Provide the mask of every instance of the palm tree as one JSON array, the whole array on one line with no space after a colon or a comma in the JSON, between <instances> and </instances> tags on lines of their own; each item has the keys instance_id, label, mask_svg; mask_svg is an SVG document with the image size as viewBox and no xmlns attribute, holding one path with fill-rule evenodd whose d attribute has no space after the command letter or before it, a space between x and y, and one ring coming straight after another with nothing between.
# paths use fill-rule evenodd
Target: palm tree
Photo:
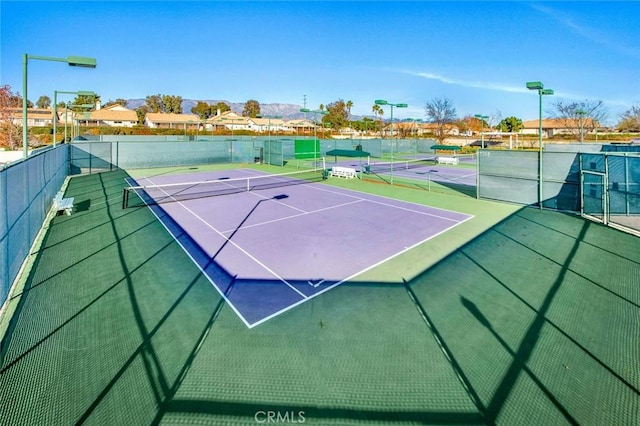
<instances>
[{"instance_id":1,"label":"palm tree","mask_svg":"<svg viewBox=\"0 0 640 426\"><path fill-rule=\"evenodd\" d=\"M350 100L348 100L345 105L347 110L349 126L351 126L351 122L350 124L351 119L350 115L351 113L351 109L353 105L353 102Z\"/></svg>"},{"instance_id":2,"label":"palm tree","mask_svg":"<svg viewBox=\"0 0 640 426\"><path fill-rule=\"evenodd\" d=\"M382 131L382 116L384 115L384 111L382 107L380 105L376 104L374 104L372 108L372 113L373 111L374 116L380 116L380 131Z\"/></svg>"}]
</instances>

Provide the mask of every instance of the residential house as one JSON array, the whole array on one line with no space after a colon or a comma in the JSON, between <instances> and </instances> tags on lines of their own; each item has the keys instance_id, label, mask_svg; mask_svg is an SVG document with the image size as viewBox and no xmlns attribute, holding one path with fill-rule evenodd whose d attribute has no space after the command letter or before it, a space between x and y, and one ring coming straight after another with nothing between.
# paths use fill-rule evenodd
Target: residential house
<instances>
[{"instance_id":1,"label":"residential house","mask_svg":"<svg viewBox=\"0 0 640 426\"><path fill-rule=\"evenodd\" d=\"M255 118L250 118L248 122L250 130L260 133L277 132L281 133L284 132L289 132L293 130L281 119L279 118Z\"/></svg>"},{"instance_id":2,"label":"residential house","mask_svg":"<svg viewBox=\"0 0 640 426\"><path fill-rule=\"evenodd\" d=\"M115 104L104 108L97 107L97 110L91 111L89 116L86 120L81 118L86 125L93 126L128 127L132 127L138 124L138 117L135 111L118 104Z\"/></svg>"},{"instance_id":3,"label":"residential house","mask_svg":"<svg viewBox=\"0 0 640 426\"><path fill-rule=\"evenodd\" d=\"M319 127L314 123L307 119L295 119L286 122L286 125L291 131L296 133L296 135L312 135L314 128Z\"/></svg>"},{"instance_id":4,"label":"residential house","mask_svg":"<svg viewBox=\"0 0 640 426\"><path fill-rule=\"evenodd\" d=\"M542 120L542 136L550 138L557 134L576 134L580 125L582 125L584 129L593 129L597 127L598 123L593 121L591 118L584 118L581 123L579 120L568 118L547 118ZM539 135L540 120L538 119L525 121L523 123L523 127L519 133L523 135Z\"/></svg>"},{"instance_id":5,"label":"residential house","mask_svg":"<svg viewBox=\"0 0 640 426\"><path fill-rule=\"evenodd\" d=\"M28 127L43 127L53 125L53 110L46 108L27 108L27 123ZM21 126L23 123L23 112L22 108L8 108L7 110L9 118L14 125Z\"/></svg>"},{"instance_id":6,"label":"residential house","mask_svg":"<svg viewBox=\"0 0 640 426\"><path fill-rule=\"evenodd\" d=\"M199 129L202 121L197 115L193 114L160 113L146 113L144 124L150 128L195 130Z\"/></svg>"},{"instance_id":7,"label":"residential house","mask_svg":"<svg viewBox=\"0 0 640 426\"><path fill-rule=\"evenodd\" d=\"M205 125L208 130L215 130L226 129L231 131L246 130L251 130L250 122L248 117L243 117L232 111L227 111L223 113L212 117L208 118Z\"/></svg>"}]
</instances>

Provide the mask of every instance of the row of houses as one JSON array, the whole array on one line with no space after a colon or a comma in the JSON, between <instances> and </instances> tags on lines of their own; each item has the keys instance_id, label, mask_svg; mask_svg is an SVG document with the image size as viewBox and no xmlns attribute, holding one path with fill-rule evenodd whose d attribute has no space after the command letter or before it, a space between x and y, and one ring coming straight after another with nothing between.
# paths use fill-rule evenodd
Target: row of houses
<instances>
[{"instance_id":1,"label":"row of houses","mask_svg":"<svg viewBox=\"0 0 640 426\"><path fill-rule=\"evenodd\" d=\"M286 121L278 118L254 118L241 116L230 110L205 120L194 114L158 113L146 113L144 120L144 124L147 128L214 131L226 129L232 131L246 130L261 133L270 132L295 132L300 129L309 129L315 126L312 121L304 119L290 120ZM126 127L130 128L138 125L138 116L136 112L121 105L114 105L87 112L78 112L61 108L54 113L53 109L41 109L31 108L27 110L28 127L44 127L53 125L55 115L57 115L57 125L71 124L78 124L89 127L103 126L114 127ZM17 108L9 110L10 120L17 125L21 125L23 117L22 109Z\"/></svg>"},{"instance_id":2,"label":"row of houses","mask_svg":"<svg viewBox=\"0 0 640 426\"><path fill-rule=\"evenodd\" d=\"M147 113L144 119L144 125L149 128L160 129L170 129L210 131L250 131L258 133L275 132L287 132L296 133L314 128L316 126L312 121L304 119L288 120L277 118L255 118L241 116L230 110L205 120L194 114L156 113ZM137 112L117 104L87 112L81 112L67 111L63 108L57 110L57 125L78 123L84 126L134 127L139 124ZM437 126L433 123L409 122L400 121L393 124L398 134L415 135L433 134ZM39 127L52 126L54 119L54 111L50 109L28 109L28 127ZM542 119L543 136L551 137L557 134L570 134L575 128L568 127L567 120L557 119ZM523 128L518 134L525 135L537 135L539 131L539 120L523 121ZM16 125L22 125L22 109L13 109L9 111L11 119ZM464 136L456 125L448 125L445 130L448 136ZM583 123L585 128L598 130L589 119ZM343 133L351 133L348 129Z\"/></svg>"}]
</instances>

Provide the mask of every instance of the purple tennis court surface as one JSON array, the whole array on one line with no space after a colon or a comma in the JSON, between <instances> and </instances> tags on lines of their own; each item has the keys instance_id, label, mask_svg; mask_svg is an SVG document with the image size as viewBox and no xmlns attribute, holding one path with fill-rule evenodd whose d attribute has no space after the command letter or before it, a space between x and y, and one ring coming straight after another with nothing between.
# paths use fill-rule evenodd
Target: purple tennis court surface
<instances>
[{"instance_id":1,"label":"purple tennis court surface","mask_svg":"<svg viewBox=\"0 0 640 426\"><path fill-rule=\"evenodd\" d=\"M301 184L228 195L163 203L151 209L223 296L231 307L248 327L253 327L325 292L471 218L464 214L338 188L320 183ZM152 185L200 180L218 180L263 175L255 170L238 170L161 176L138 180L136 185Z\"/></svg>"},{"instance_id":2,"label":"purple tennis court surface","mask_svg":"<svg viewBox=\"0 0 640 426\"><path fill-rule=\"evenodd\" d=\"M432 165L426 164L420 167L404 168L402 163L399 163L394 166L393 176L413 179L424 180L446 184L464 185L475 187L477 180L477 171L473 168L435 164ZM359 171L368 163L365 157L360 162L358 158L354 159L328 163L328 167L335 165L354 168ZM390 170L375 173L387 176L390 176ZM465 158L460 162L471 164L471 161ZM377 161L372 161L372 166L375 167ZM381 163L386 164L383 160Z\"/></svg>"}]
</instances>

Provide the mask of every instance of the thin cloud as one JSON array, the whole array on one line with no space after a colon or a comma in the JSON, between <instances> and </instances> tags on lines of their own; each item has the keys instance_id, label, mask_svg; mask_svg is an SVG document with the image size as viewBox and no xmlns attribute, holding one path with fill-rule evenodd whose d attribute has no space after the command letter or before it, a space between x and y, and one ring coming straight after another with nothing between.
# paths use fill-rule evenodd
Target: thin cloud
<instances>
[{"instance_id":1,"label":"thin cloud","mask_svg":"<svg viewBox=\"0 0 640 426\"><path fill-rule=\"evenodd\" d=\"M579 23L571 16L550 7L538 4L532 4L529 6L564 26L574 33L581 37L615 51L624 55L636 58L640 58L640 51L638 48L625 45L618 42L603 32L591 27Z\"/></svg>"},{"instance_id":2,"label":"thin cloud","mask_svg":"<svg viewBox=\"0 0 640 426\"><path fill-rule=\"evenodd\" d=\"M426 79L439 81L448 84L471 88L475 88L505 92L514 93L527 93L528 91L526 88L513 86L490 82L469 81L450 78L448 77L428 72L421 72L401 71L402 73Z\"/></svg>"}]
</instances>

